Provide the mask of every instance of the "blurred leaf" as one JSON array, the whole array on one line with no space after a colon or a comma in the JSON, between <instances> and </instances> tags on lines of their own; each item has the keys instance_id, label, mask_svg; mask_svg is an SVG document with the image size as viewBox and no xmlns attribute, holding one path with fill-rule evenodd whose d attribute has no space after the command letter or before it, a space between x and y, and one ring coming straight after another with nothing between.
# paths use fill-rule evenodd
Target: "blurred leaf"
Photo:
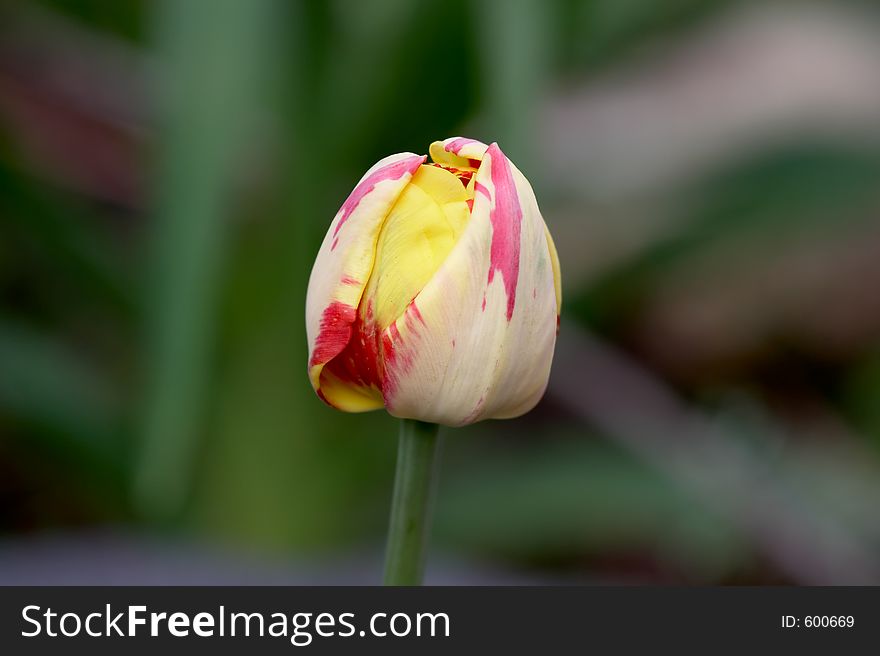
<instances>
[{"instance_id":1,"label":"blurred leaf","mask_svg":"<svg viewBox=\"0 0 880 656\"><path fill-rule=\"evenodd\" d=\"M225 225L230 209L230 183L237 159L253 124L264 75L272 50L273 1L242 2L235 0L175 2L168 0L158 4L161 70L165 84L159 96L164 128L161 134L155 243L146 327L148 343L144 361L148 366L147 397L142 431L143 449L135 483L136 500L142 512L155 517L170 517L179 512L189 492L192 469L203 414L213 334L212 325L224 255Z\"/></svg>"},{"instance_id":2,"label":"blurred leaf","mask_svg":"<svg viewBox=\"0 0 880 656\"><path fill-rule=\"evenodd\" d=\"M221 382L212 442L202 467L195 519L199 529L232 541L244 540L261 548L311 550L355 543L384 530L394 464L395 422L384 413L344 415L323 405L309 387L303 359L289 359L290 346L270 333L261 344L249 339L239 346Z\"/></svg>"},{"instance_id":3,"label":"blurred leaf","mask_svg":"<svg viewBox=\"0 0 880 656\"><path fill-rule=\"evenodd\" d=\"M534 175L539 169L535 165L531 171L527 164L533 161L538 103L543 99L551 58L550 51L552 37L550 31L554 3L537 0L491 0L472 4L476 16L475 23L476 50L481 70L480 96L483 100L485 115L482 128L486 142L498 141L506 154L523 167L527 175Z\"/></svg>"}]
</instances>

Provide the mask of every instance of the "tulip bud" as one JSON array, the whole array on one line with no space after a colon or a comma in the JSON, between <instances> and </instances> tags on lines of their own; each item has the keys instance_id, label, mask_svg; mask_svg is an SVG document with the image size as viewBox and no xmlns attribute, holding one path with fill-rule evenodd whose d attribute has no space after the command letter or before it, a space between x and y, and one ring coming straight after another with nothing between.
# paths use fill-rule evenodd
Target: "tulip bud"
<instances>
[{"instance_id":1,"label":"tulip bud","mask_svg":"<svg viewBox=\"0 0 880 656\"><path fill-rule=\"evenodd\" d=\"M528 181L494 143L488 146L472 139L454 138L430 145L431 164L425 156L403 153L386 157L367 171L336 215L321 246L310 277L306 307L310 380L317 394L328 404L343 411L360 412L384 407L394 416L457 426L489 418L512 418L532 409L546 389L555 344L561 300L560 272L556 251Z\"/></svg>"}]
</instances>

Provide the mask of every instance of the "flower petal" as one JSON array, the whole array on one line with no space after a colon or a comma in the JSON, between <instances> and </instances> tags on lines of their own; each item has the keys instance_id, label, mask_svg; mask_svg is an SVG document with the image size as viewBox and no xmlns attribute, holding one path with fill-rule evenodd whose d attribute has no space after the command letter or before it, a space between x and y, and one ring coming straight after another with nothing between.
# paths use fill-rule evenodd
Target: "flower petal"
<instances>
[{"instance_id":1,"label":"flower petal","mask_svg":"<svg viewBox=\"0 0 880 656\"><path fill-rule=\"evenodd\" d=\"M548 229L545 227L546 236L553 272L554 284L557 306L557 318L561 313L562 300L561 279L561 270L557 251L552 237Z\"/></svg>"},{"instance_id":2,"label":"flower petal","mask_svg":"<svg viewBox=\"0 0 880 656\"><path fill-rule=\"evenodd\" d=\"M531 409L544 394L555 344L558 305L553 264L546 228L529 183L494 143L487 148L475 178L476 193L471 218L465 230L445 261L400 319L383 332L386 369L383 393L390 414L459 426L487 418L515 417ZM473 145L463 144L460 152Z\"/></svg>"},{"instance_id":3,"label":"flower petal","mask_svg":"<svg viewBox=\"0 0 880 656\"><path fill-rule=\"evenodd\" d=\"M429 165L421 165L390 211L379 233L373 270L361 301L361 313L365 310L365 304L372 304L373 320L380 329L386 328L403 313L407 306L431 278L450 252L469 220L466 189L458 178L447 170Z\"/></svg>"},{"instance_id":4,"label":"flower petal","mask_svg":"<svg viewBox=\"0 0 880 656\"><path fill-rule=\"evenodd\" d=\"M429 149L429 153L434 162L451 166L479 168L479 165L489 146L479 141L464 137L453 137L440 141L433 142Z\"/></svg>"},{"instance_id":5,"label":"flower petal","mask_svg":"<svg viewBox=\"0 0 880 656\"><path fill-rule=\"evenodd\" d=\"M330 404L343 409L350 409L352 398L356 399L354 411L382 407L381 398L368 407L363 407L361 389L350 393L339 393L346 383L336 379L323 390L321 380L324 365L342 352L351 337L352 325L357 317L357 308L372 269L379 231L389 211L420 165L425 161L425 157L411 153L402 153L384 158L367 171L338 212L324 238L310 276L306 305L306 324L309 347L309 376L314 389Z\"/></svg>"}]
</instances>

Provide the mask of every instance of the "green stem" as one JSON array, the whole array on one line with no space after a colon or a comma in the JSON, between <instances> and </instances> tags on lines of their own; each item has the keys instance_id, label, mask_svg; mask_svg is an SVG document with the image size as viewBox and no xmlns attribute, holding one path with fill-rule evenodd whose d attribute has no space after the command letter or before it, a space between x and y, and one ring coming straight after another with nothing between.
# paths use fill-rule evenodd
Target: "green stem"
<instances>
[{"instance_id":1,"label":"green stem","mask_svg":"<svg viewBox=\"0 0 880 656\"><path fill-rule=\"evenodd\" d=\"M390 586L421 585L424 570L426 546L430 530L432 500L437 479L439 442L437 425L403 418L400 427L398 455L386 554L384 584Z\"/></svg>"}]
</instances>

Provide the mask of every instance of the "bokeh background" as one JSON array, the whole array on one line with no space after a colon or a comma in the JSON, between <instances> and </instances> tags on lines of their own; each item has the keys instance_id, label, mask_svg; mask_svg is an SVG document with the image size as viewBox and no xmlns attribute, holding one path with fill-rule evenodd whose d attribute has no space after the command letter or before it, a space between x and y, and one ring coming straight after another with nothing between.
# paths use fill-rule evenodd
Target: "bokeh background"
<instances>
[{"instance_id":1,"label":"bokeh background","mask_svg":"<svg viewBox=\"0 0 880 656\"><path fill-rule=\"evenodd\" d=\"M307 383L303 307L308 272L328 222L364 170L389 152L426 152L430 141L458 134L498 142L531 180L560 252L564 285L563 321L549 391L539 407L521 419L447 431L428 580L434 583L880 584L880 15L875 3L707 0L410 0L301 2L274 0L44 0L4 3L0 11L0 583L378 583L393 473L397 424L383 413L344 416L321 405Z\"/></svg>"}]
</instances>

